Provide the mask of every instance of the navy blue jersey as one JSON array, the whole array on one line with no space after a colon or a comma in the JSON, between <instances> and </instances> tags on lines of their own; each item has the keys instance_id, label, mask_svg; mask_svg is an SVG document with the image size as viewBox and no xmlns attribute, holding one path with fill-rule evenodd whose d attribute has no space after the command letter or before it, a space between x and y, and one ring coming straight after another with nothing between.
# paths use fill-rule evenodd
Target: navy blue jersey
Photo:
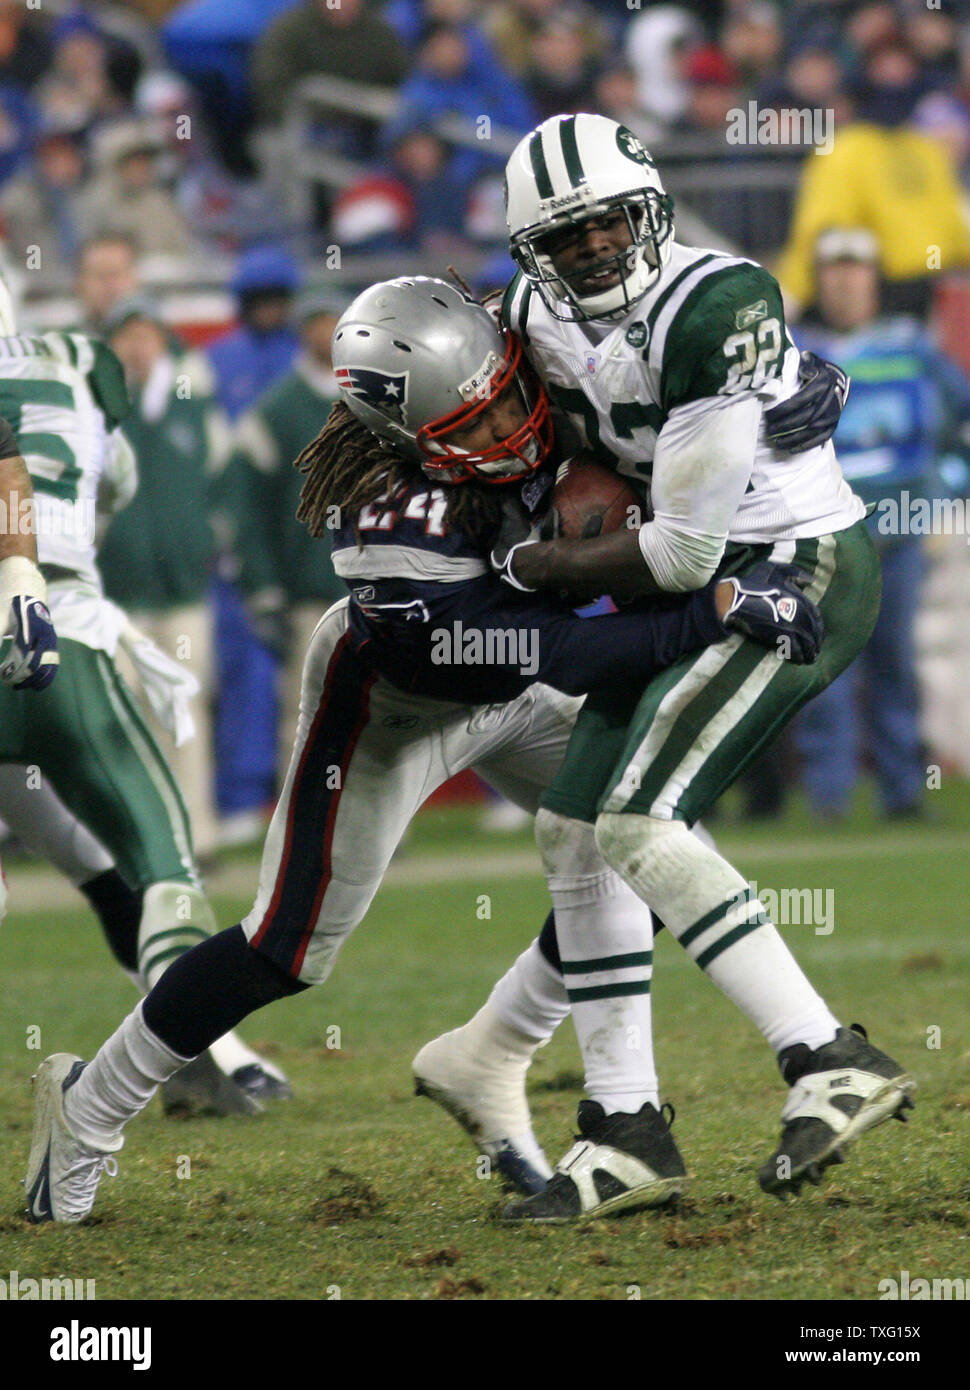
<instances>
[{"instance_id":1,"label":"navy blue jersey","mask_svg":"<svg viewBox=\"0 0 970 1390\"><path fill-rule=\"evenodd\" d=\"M336 532L333 547L334 569L351 591L350 626L357 650L386 678L403 690L435 698L475 704L510 701L537 680L572 695L606 684L643 684L684 654L727 635L715 612L712 587L654 607L591 618L578 618L570 606L544 594L518 594L496 578L482 547L446 521L446 490L421 480L393 498L369 505Z\"/></svg>"}]
</instances>

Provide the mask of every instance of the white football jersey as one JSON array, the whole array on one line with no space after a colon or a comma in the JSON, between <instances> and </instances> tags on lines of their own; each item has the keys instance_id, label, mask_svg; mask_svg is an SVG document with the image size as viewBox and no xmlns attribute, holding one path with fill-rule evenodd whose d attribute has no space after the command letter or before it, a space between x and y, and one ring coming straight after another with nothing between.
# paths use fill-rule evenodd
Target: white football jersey
<instances>
[{"instance_id":1,"label":"white football jersey","mask_svg":"<svg viewBox=\"0 0 970 1390\"><path fill-rule=\"evenodd\" d=\"M502 306L503 323L518 333L555 406L568 417L598 461L649 485L658 436L670 420L669 433L676 431L678 409L707 398L729 398L748 392L766 407L796 393L799 353L787 333L778 283L761 267L750 260L673 244L670 260L659 280L623 319L606 323L579 323L558 321L520 272L509 285ZM752 441L753 465L749 483L730 528L730 542L761 543L812 536L847 528L864 515L864 506L845 481L831 443L795 455L774 450L760 425Z\"/></svg>"},{"instance_id":2,"label":"white football jersey","mask_svg":"<svg viewBox=\"0 0 970 1390\"><path fill-rule=\"evenodd\" d=\"M0 337L0 414L11 426L32 481L39 564L48 579L50 605L58 634L113 651L115 634L105 631L100 607L104 594L96 561L96 514L107 493L114 507L131 499L137 481L132 450L117 427L127 408L127 394L119 361L104 345L82 334L52 332L34 336ZM17 499L22 509L27 499Z\"/></svg>"}]
</instances>

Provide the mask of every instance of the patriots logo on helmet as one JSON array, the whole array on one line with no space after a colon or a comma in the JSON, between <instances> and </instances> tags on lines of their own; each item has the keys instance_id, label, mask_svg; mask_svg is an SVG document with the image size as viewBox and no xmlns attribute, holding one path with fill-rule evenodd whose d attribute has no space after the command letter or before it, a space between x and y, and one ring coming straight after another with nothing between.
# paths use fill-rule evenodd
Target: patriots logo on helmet
<instances>
[{"instance_id":1,"label":"patriots logo on helmet","mask_svg":"<svg viewBox=\"0 0 970 1390\"><path fill-rule=\"evenodd\" d=\"M386 373L369 367L346 366L337 368L335 374L337 382L342 390L378 410L401 425L407 423L408 372L397 374Z\"/></svg>"}]
</instances>

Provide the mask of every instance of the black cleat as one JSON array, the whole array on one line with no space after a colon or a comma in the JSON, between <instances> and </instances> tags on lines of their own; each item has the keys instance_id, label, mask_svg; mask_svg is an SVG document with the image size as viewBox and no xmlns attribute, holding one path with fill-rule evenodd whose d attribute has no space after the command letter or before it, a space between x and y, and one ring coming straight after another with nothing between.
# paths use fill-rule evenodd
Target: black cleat
<instances>
[{"instance_id":1,"label":"black cleat","mask_svg":"<svg viewBox=\"0 0 970 1390\"><path fill-rule=\"evenodd\" d=\"M257 1063L250 1063L236 1069L232 1074L232 1081L257 1102L287 1101L293 1099L293 1091L288 1081L273 1074Z\"/></svg>"},{"instance_id":2,"label":"black cleat","mask_svg":"<svg viewBox=\"0 0 970 1390\"><path fill-rule=\"evenodd\" d=\"M673 1107L665 1106L659 1111L648 1102L635 1114L619 1112L606 1116L600 1103L584 1099L579 1105L577 1142L560 1162L544 1190L522 1202L513 1203L503 1212L503 1220L557 1224L634 1209L661 1205L683 1191L688 1181L687 1171L669 1129L674 1117Z\"/></svg>"},{"instance_id":3,"label":"black cleat","mask_svg":"<svg viewBox=\"0 0 970 1390\"><path fill-rule=\"evenodd\" d=\"M232 1078L221 1071L207 1050L175 1073L161 1088L162 1105L166 1114L183 1116L194 1115L253 1115L263 1112L263 1105Z\"/></svg>"},{"instance_id":4,"label":"black cleat","mask_svg":"<svg viewBox=\"0 0 970 1390\"><path fill-rule=\"evenodd\" d=\"M864 1028L854 1023L850 1029L839 1028L833 1041L815 1050L802 1043L783 1050L779 1057L780 1070L792 1089L782 1113L783 1129L779 1147L759 1172L760 1188L781 1198L798 1193L804 1181L818 1186L827 1167L845 1162L845 1149L865 1132L891 1117L905 1119L904 1111L914 1107L910 1096L917 1083L899 1064L869 1043Z\"/></svg>"}]
</instances>

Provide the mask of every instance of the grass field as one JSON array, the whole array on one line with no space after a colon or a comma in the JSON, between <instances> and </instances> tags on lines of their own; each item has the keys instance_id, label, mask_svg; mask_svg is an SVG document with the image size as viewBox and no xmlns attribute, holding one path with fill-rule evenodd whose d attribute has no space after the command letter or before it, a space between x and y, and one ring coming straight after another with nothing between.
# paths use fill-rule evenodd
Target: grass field
<instances>
[{"instance_id":1,"label":"grass field","mask_svg":"<svg viewBox=\"0 0 970 1390\"><path fill-rule=\"evenodd\" d=\"M30 1075L41 1056L60 1049L89 1055L132 1004L132 988L112 963L87 910L24 910L47 890L47 872L30 867L13 872L11 913L0 934L0 1127L4 1165L0 1211L0 1273L97 1279L97 1298L628 1299L634 1287L644 1299L872 1299L884 1277L970 1278L970 929L970 788L958 785L930 795L939 819L931 826L883 826L862 803L850 824L836 831L815 829L797 807L784 822L747 831L722 820L715 828L725 851L759 887L832 889L836 924L828 936L797 925L783 929L795 952L844 1022L863 1021L875 1041L910 1066L921 1083L912 1123L885 1125L864 1139L823 1187L785 1205L758 1192L753 1173L775 1145L783 1089L764 1043L665 935L659 939L654 984L657 1047L664 1097L677 1107L676 1136L695 1177L690 1197L674 1212L643 1213L568 1229L509 1229L496 1222L504 1200L496 1181L477 1178L473 1148L443 1112L411 1095L409 1059L423 1041L469 1016L547 912L543 886L529 859L529 837L479 837L468 812L427 812L328 984L252 1017L241 1031L280 1062L294 1083L297 1098L253 1120L165 1120L157 1101L129 1130L117 1180L103 1179L95 1216L81 1228L31 1227L23 1220L20 1186L30 1129ZM554 1162L569 1144L580 1089L579 1054L568 1022L534 1065L530 1089L537 1129ZM256 860L235 859L214 902L221 924L230 925L249 905ZM491 920L475 914L481 893L491 894ZM35 1026L41 1029L40 1051L26 1047Z\"/></svg>"}]
</instances>

